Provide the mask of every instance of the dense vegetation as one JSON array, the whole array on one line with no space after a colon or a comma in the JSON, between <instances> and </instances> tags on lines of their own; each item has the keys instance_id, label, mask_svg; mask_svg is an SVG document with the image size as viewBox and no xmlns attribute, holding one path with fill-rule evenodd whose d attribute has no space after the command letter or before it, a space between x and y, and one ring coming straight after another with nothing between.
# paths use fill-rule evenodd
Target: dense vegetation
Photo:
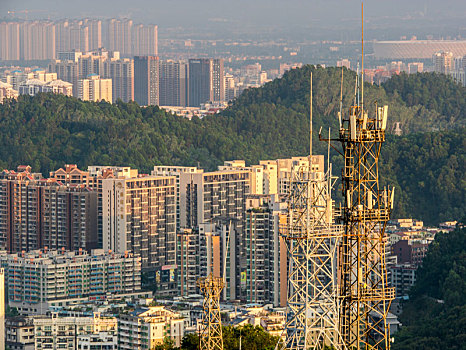
<instances>
[{"instance_id":1,"label":"dense vegetation","mask_svg":"<svg viewBox=\"0 0 466 350\"><path fill-rule=\"evenodd\" d=\"M466 349L466 229L462 228L449 233L437 235L434 243L431 244L422 266L418 271L416 284L411 291L409 301L405 303L401 317L403 328L395 336L394 350Z\"/></svg>"},{"instance_id":2,"label":"dense vegetation","mask_svg":"<svg viewBox=\"0 0 466 350\"><path fill-rule=\"evenodd\" d=\"M117 165L128 165L149 173L153 166L161 164L199 165L211 170L227 159L245 159L249 164L256 163L261 159L273 159L306 154L309 147L309 74L313 70L313 101L314 153L326 154L327 145L317 140L320 126L327 135L329 127L337 129L337 112L340 107L340 89L341 69L306 66L292 71L260 88L247 90L222 114L189 121L154 107L141 108L135 103L92 103L57 95L43 94L34 97L22 96L16 101L6 101L0 108L0 167L14 169L19 164L30 164L34 170L45 174L67 163L75 163L82 168L92 164ZM371 111L378 104L389 104L389 132L395 121L400 121L405 137L389 137L382 153L382 182L397 186L395 216L412 216L430 223L457 218L464 210L464 191L465 155L464 126L465 118L464 89L443 76L421 75L403 77L393 83L382 87L365 85L365 106ZM348 107L354 98L355 73L344 69L343 106ZM426 95L424 83L430 92L436 83L443 87L450 95ZM331 157L338 175L343 159L333 152ZM411 90L420 98L410 99L404 90Z\"/></svg>"},{"instance_id":3,"label":"dense vegetation","mask_svg":"<svg viewBox=\"0 0 466 350\"><path fill-rule=\"evenodd\" d=\"M223 340L224 350L235 350L240 348L240 337L241 339L241 349L246 350L273 350L278 342L280 338L271 335L263 330L263 328L259 326L254 327L250 325L238 327L227 326L223 328ZM183 338L180 350L199 350L199 338L197 334L190 333ZM176 349L171 341L167 339L164 344L156 347L156 350L174 350Z\"/></svg>"},{"instance_id":4,"label":"dense vegetation","mask_svg":"<svg viewBox=\"0 0 466 350\"><path fill-rule=\"evenodd\" d=\"M409 75L404 73L395 76L382 85L389 95L394 95L398 93L407 106L422 106L426 109L436 111L447 118L443 120L452 126L455 122L465 127L465 120L464 115L466 108L466 87L460 86L444 75L436 73L418 73L414 75Z\"/></svg>"}]
</instances>

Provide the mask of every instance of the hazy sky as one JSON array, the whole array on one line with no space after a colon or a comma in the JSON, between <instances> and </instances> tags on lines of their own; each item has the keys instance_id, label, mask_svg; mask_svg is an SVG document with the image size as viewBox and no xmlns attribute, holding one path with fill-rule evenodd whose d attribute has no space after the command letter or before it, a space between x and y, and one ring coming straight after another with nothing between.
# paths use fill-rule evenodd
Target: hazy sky
<instances>
[{"instance_id":1,"label":"hazy sky","mask_svg":"<svg viewBox=\"0 0 466 350\"><path fill-rule=\"evenodd\" d=\"M227 23L231 25L271 25L295 27L308 27L337 24L342 25L353 18L359 21L360 15L360 1L349 0L191 0L0 0L0 17L8 18L8 11L29 9L29 18L54 18L111 17L129 17L137 22L154 23L161 27L192 26L198 27L207 22L221 25ZM448 23L451 19L464 22L466 28L466 0L366 0L365 5L365 18L376 25L379 21L389 21L394 18L406 21L410 19ZM25 13L17 13L18 17L25 18Z\"/></svg>"}]
</instances>

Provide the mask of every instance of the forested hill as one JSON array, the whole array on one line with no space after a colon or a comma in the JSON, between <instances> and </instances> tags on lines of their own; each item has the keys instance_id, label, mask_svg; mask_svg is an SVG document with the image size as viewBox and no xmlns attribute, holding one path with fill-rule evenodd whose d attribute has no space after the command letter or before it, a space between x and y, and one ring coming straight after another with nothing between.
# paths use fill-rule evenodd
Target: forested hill
<instances>
[{"instance_id":1,"label":"forested hill","mask_svg":"<svg viewBox=\"0 0 466 350\"><path fill-rule=\"evenodd\" d=\"M466 229L462 228L449 233L436 235L435 242L430 245L429 250L423 261L422 267L418 270L416 282L410 293L410 300L404 304L400 320L404 326L395 336L394 350L466 349Z\"/></svg>"},{"instance_id":2,"label":"forested hill","mask_svg":"<svg viewBox=\"0 0 466 350\"><path fill-rule=\"evenodd\" d=\"M247 90L223 114L190 121L168 113L156 107L141 108L135 103L91 103L59 95L41 94L34 97L20 96L17 101L6 101L0 108L0 167L14 169L19 164L28 164L45 174L67 163L75 163L84 168L92 164L128 165L149 173L154 164L200 165L207 169L213 169L225 160L244 159L250 164L263 159L272 159L306 154L308 149L310 69L313 69L314 145L315 153L326 154L327 145L317 140L318 129L322 126L326 133L330 126L335 133L340 102L340 69L332 68L324 69L307 66L287 73L282 77L260 88ZM458 213L464 212L465 134L465 118L464 103L457 102L456 113L444 115L442 111L448 111L453 102L445 102L441 109L422 105L431 103L428 97L409 103L400 86L408 86L406 82L389 88L365 85L365 106L370 111L378 104L389 104L389 131L394 121L400 121L405 135L401 137L389 136L382 152L383 182L397 186L395 216L412 216L430 223L457 218ZM344 69L344 109L353 101L355 74ZM464 92L464 88L451 82L447 77L424 75L431 85L434 78L447 85L455 96ZM334 153L332 161L337 169L342 163L342 159ZM412 83L413 88L425 90L423 85ZM419 81L419 76L405 78Z\"/></svg>"}]
</instances>

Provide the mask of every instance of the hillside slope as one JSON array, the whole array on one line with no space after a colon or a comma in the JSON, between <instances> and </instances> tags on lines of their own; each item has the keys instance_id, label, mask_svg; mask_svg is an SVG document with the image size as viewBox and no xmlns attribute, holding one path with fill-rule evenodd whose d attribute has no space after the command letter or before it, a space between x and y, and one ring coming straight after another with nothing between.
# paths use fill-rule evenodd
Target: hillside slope
<instances>
[{"instance_id":1,"label":"hillside slope","mask_svg":"<svg viewBox=\"0 0 466 350\"><path fill-rule=\"evenodd\" d=\"M105 102L93 103L58 95L40 94L34 97L20 96L17 101L7 101L0 105L0 167L14 169L19 164L28 164L45 174L67 163L76 163L80 167L96 164L126 165L138 168L143 172L150 172L153 166L162 164L199 165L207 169L214 169L225 160L245 159L249 165L263 159L274 159L306 154L309 147L309 74L313 71L314 153L326 154L327 145L317 140L320 127L327 133L330 126L335 134L337 127L336 113L339 109L341 69L332 68L324 69L307 66L286 73L282 79L277 79L260 88L247 90L222 114L189 121L154 107L141 108L135 103L117 103L112 105ZM454 218L464 210L465 183L462 179L465 169L464 128L459 127L465 120L465 111L460 108L460 113L452 117L456 122L444 123L445 118L440 112L421 105L409 106L394 90L388 94L383 87L366 85L365 104L369 110L375 107L374 102L389 104L389 129L395 120L401 121L405 135L401 137L389 136L382 152L382 183L397 185L395 216L413 216L431 223ZM348 107L353 99L355 73L344 69L344 107ZM341 169L342 159L337 153L332 153L331 158L336 170ZM431 129L441 129L441 132L430 133ZM458 94L452 85L453 94Z\"/></svg>"},{"instance_id":2,"label":"hillside slope","mask_svg":"<svg viewBox=\"0 0 466 350\"><path fill-rule=\"evenodd\" d=\"M403 329L395 335L394 350L466 349L466 229L462 228L446 234L438 234L431 245L422 265L417 274L417 280L410 294L410 300L405 303L401 317Z\"/></svg>"}]
</instances>

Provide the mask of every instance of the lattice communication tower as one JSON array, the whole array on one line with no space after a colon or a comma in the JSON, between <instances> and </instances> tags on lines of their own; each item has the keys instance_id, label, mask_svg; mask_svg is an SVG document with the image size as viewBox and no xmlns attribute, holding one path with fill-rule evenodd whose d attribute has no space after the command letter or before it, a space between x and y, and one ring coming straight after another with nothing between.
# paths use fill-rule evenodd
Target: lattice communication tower
<instances>
[{"instance_id":1,"label":"lattice communication tower","mask_svg":"<svg viewBox=\"0 0 466 350\"><path fill-rule=\"evenodd\" d=\"M222 329L220 307L220 295L224 285L223 279L219 277L214 277L211 272L207 277L199 278L197 283L200 290L204 296L203 309L202 327L200 335L200 350L223 350L223 344Z\"/></svg>"},{"instance_id":2,"label":"lattice communication tower","mask_svg":"<svg viewBox=\"0 0 466 350\"><path fill-rule=\"evenodd\" d=\"M331 168L325 173L321 171L317 172L301 167L298 171L293 172L290 187L288 215L287 225L280 231L286 243L289 259L288 298L287 303L288 308L285 349L322 349L326 346L332 346L336 349L342 349L342 341L338 328L338 301L336 281L336 255L337 247L342 234L342 226L334 223L334 204L331 198L331 191L336 179L331 176Z\"/></svg>"},{"instance_id":3,"label":"lattice communication tower","mask_svg":"<svg viewBox=\"0 0 466 350\"><path fill-rule=\"evenodd\" d=\"M344 199L344 205L342 209L342 219L345 229L339 250L338 266L340 286L340 331L347 347L357 349L390 349L389 327L386 318L391 301L395 295L395 289L388 286L385 253L386 236L385 229L392 208L394 189L380 188L378 163L382 145L385 140L388 106L376 107L375 117L369 117L362 104L350 107L348 116L344 117L339 114L340 126L339 138L333 140L341 142L345 165L342 174L342 188Z\"/></svg>"}]
</instances>

